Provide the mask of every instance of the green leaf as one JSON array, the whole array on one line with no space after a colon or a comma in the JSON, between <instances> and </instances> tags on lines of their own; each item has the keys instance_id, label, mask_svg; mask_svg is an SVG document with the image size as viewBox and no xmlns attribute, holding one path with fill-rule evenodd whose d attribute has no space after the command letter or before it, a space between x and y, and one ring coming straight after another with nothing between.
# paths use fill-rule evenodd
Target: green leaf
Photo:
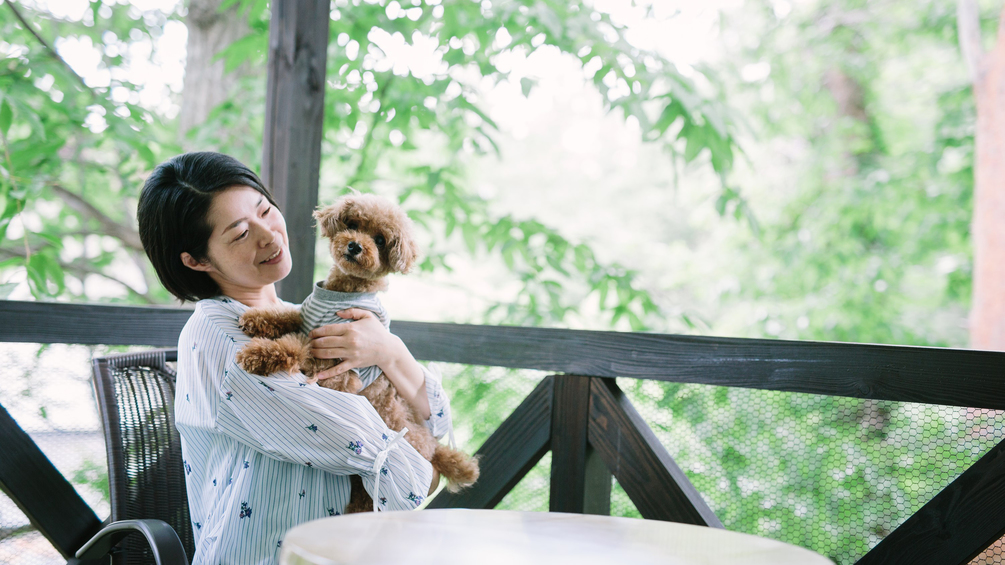
<instances>
[{"instance_id":1,"label":"green leaf","mask_svg":"<svg viewBox=\"0 0 1005 565\"><path fill-rule=\"evenodd\" d=\"M13 111L9 103L0 97L0 134L6 136L13 121Z\"/></svg>"},{"instance_id":2,"label":"green leaf","mask_svg":"<svg viewBox=\"0 0 1005 565\"><path fill-rule=\"evenodd\" d=\"M705 133L703 128L692 127L687 129L686 138L686 145L684 153L685 162L689 163L695 159L702 150L707 148L707 142ZM681 136L685 135L683 130Z\"/></svg>"},{"instance_id":3,"label":"green leaf","mask_svg":"<svg viewBox=\"0 0 1005 565\"><path fill-rule=\"evenodd\" d=\"M18 257L12 257L5 260L0 261L0 270L13 266L22 266L24 262L22 258Z\"/></svg>"},{"instance_id":4,"label":"green leaf","mask_svg":"<svg viewBox=\"0 0 1005 565\"><path fill-rule=\"evenodd\" d=\"M33 254L26 264L26 271L30 288L33 295L38 298L50 295L46 279L46 268L45 261L42 256L38 254Z\"/></svg>"},{"instance_id":5,"label":"green leaf","mask_svg":"<svg viewBox=\"0 0 1005 565\"><path fill-rule=\"evenodd\" d=\"M634 311L627 310L628 317L632 331L644 331L646 328L646 326Z\"/></svg>"},{"instance_id":6,"label":"green leaf","mask_svg":"<svg viewBox=\"0 0 1005 565\"><path fill-rule=\"evenodd\" d=\"M683 108L679 102L675 100L673 100L665 106L659 118L652 128L657 131L659 135L664 134L671 125L679 118L683 115Z\"/></svg>"},{"instance_id":7,"label":"green leaf","mask_svg":"<svg viewBox=\"0 0 1005 565\"><path fill-rule=\"evenodd\" d=\"M528 97L533 87L537 85L537 81L526 77L520 78L521 90L524 97Z\"/></svg>"},{"instance_id":8,"label":"green leaf","mask_svg":"<svg viewBox=\"0 0 1005 565\"><path fill-rule=\"evenodd\" d=\"M498 130L499 129L496 123L480 108L470 102L463 96L458 96L457 101L459 106L472 112L479 116L484 122L494 129Z\"/></svg>"},{"instance_id":9,"label":"green leaf","mask_svg":"<svg viewBox=\"0 0 1005 565\"><path fill-rule=\"evenodd\" d=\"M0 300L6 300L18 285L17 283L0 283ZM0 264L0 268L2 268L3 264Z\"/></svg>"},{"instance_id":10,"label":"green leaf","mask_svg":"<svg viewBox=\"0 0 1005 565\"><path fill-rule=\"evenodd\" d=\"M461 225L462 235L469 252L473 254L477 251L477 247L479 239L479 233L477 227L469 223L466 222Z\"/></svg>"}]
</instances>

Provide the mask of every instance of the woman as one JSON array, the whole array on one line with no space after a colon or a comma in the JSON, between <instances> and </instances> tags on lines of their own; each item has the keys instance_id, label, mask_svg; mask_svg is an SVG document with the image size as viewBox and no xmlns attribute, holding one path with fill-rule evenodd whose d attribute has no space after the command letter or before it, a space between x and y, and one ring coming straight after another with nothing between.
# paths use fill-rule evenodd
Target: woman
<instances>
[{"instance_id":1,"label":"woman","mask_svg":"<svg viewBox=\"0 0 1005 565\"><path fill-rule=\"evenodd\" d=\"M180 300L198 302L179 339L175 412L181 438L191 518L196 542L193 564L276 563L283 534L291 527L308 520L342 513L350 497L350 475L360 475L369 494L386 510L414 509L436 486L431 465L386 425L363 397L310 385L302 374L277 374L262 378L245 372L235 363L235 355L249 339L238 328L238 318L250 307L280 304L274 284L289 273L292 266L284 218L255 173L229 156L205 152L180 155L158 166L145 183L139 200L138 219L143 246L164 286ZM357 367L378 365L439 438L450 429L449 403L437 377L415 361L403 343L366 310L348 310L339 314L355 322L321 327L312 332L312 354L319 358L340 358L344 361L321 374L321 379Z\"/></svg>"}]
</instances>

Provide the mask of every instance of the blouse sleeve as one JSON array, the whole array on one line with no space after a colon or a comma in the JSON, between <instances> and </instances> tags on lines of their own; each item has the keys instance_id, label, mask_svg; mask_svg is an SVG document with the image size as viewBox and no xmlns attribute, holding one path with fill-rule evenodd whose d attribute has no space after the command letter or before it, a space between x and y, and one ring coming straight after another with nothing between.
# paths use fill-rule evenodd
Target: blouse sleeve
<instances>
[{"instance_id":1,"label":"blouse sleeve","mask_svg":"<svg viewBox=\"0 0 1005 565\"><path fill-rule=\"evenodd\" d=\"M433 436L439 439L449 435L451 443L453 443L452 432L452 417L449 399L442 385L442 376L439 366L432 362L428 367L422 366L425 377L425 386L430 409L430 417L425 423Z\"/></svg>"},{"instance_id":2,"label":"blouse sleeve","mask_svg":"<svg viewBox=\"0 0 1005 565\"><path fill-rule=\"evenodd\" d=\"M366 489L382 508L390 510L414 509L423 501L431 483L432 467L401 435L389 429L365 397L335 391L307 383L303 375L279 373L264 378L246 372L234 361L236 354L249 340L237 327L235 319L232 328L217 322L210 324L211 341L221 346L207 350L210 355L216 349L224 355L222 375L203 375L219 383L218 390L216 430L263 452L275 459L316 468L338 475L360 475Z\"/></svg>"}]
</instances>

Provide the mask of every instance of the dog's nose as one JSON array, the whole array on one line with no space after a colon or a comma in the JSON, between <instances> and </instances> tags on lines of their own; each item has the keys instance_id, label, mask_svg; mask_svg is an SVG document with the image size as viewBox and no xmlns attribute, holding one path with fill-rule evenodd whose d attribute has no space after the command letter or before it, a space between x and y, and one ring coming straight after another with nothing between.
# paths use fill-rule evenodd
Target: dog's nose
<instances>
[{"instance_id":1,"label":"dog's nose","mask_svg":"<svg viewBox=\"0 0 1005 565\"><path fill-rule=\"evenodd\" d=\"M348 245L347 249L349 254L352 256L356 256L362 252L362 248L356 241L351 241Z\"/></svg>"}]
</instances>

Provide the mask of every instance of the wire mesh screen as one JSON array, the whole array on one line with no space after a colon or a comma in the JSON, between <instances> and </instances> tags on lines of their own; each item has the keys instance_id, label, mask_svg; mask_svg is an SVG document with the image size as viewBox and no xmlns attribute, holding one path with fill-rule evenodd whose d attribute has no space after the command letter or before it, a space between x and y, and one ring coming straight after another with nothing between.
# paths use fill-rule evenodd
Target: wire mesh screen
<instances>
[{"instance_id":1,"label":"wire mesh screen","mask_svg":"<svg viewBox=\"0 0 1005 565\"><path fill-rule=\"evenodd\" d=\"M548 373L538 371L505 369L496 367L469 366L453 364L438 364L442 370L444 387L450 397L456 438L459 447L473 454ZM549 452L504 498L495 508L528 511L547 511L550 480L551 456Z\"/></svg>"},{"instance_id":2,"label":"wire mesh screen","mask_svg":"<svg viewBox=\"0 0 1005 565\"><path fill-rule=\"evenodd\" d=\"M876 401L817 395L619 379L619 385L727 529L767 537L809 548L834 560L838 565L853 564L1005 437L1005 412L896 402ZM990 550L982 563L1002 563L1002 557Z\"/></svg>"},{"instance_id":3,"label":"wire mesh screen","mask_svg":"<svg viewBox=\"0 0 1005 565\"><path fill-rule=\"evenodd\" d=\"M81 346L2 343L0 347L0 402L27 433L102 520L109 515L107 470L104 441L91 386L90 360L92 355L105 353L109 349ZM27 518L6 495L0 493L0 564L37 565L62 564L66 562L45 538L32 527Z\"/></svg>"},{"instance_id":4,"label":"wire mesh screen","mask_svg":"<svg viewBox=\"0 0 1005 565\"><path fill-rule=\"evenodd\" d=\"M727 529L775 539L814 550L841 565L854 563L1005 437L1005 412L892 402L627 379L618 379L618 384ZM448 366L444 383L451 397L461 445L473 453L545 373L473 367ZM497 508L545 512L549 507L550 453L504 498ZM634 504L615 480L611 492L611 515L641 518ZM975 565L998 565L1005 562L1000 541L971 562Z\"/></svg>"},{"instance_id":5,"label":"wire mesh screen","mask_svg":"<svg viewBox=\"0 0 1005 565\"><path fill-rule=\"evenodd\" d=\"M1005 412L694 385L618 379L620 387L728 529L773 538L817 551L841 565L855 562L1005 436ZM54 345L0 344L0 400L103 520L109 513L104 444L90 386L90 358L108 353L108 348ZM452 399L458 444L474 452L547 373L443 364L444 384ZM7 498L0 494L0 563L39 565L65 562ZM547 511L552 457L548 453L498 505L501 509ZM633 503L615 480L611 496L611 515L640 517ZM1003 543L998 542L971 562L975 565L1005 564ZM152 405L137 410L157 412Z\"/></svg>"}]
</instances>

